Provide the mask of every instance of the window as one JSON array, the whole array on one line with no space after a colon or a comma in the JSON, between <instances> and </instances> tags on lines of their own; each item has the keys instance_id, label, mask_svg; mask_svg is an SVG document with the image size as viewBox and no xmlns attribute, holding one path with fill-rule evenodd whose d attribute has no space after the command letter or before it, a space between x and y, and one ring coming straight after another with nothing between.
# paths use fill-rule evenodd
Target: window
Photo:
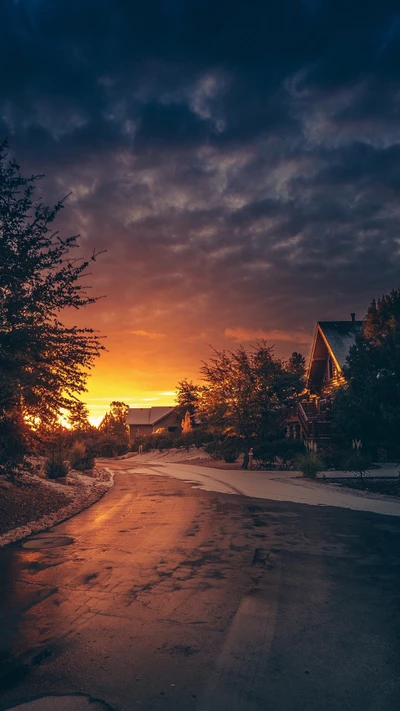
<instances>
[{"instance_id":1,"label":"window","mask_svg":"<svg viewBox=\"0 0 400 711\"><path fill-rule=\"evenodd\" d=\"M329 355L328 362L328 378L331 379L333 378L333 364L332 359Z\"/></svg>"}]
</instances>

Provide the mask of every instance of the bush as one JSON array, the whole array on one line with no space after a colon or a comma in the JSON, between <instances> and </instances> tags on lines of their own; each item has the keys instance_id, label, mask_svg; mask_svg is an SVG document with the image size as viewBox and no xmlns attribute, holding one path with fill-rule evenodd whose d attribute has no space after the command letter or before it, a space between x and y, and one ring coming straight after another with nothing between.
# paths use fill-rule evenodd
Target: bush
<instances>
[{"instance_id":1,"label":"bush","mask_svg":"<svg viewBox=\"0 0 400 711\"><path fill-rule=\"evenodd\" d=\"M361 477L371 466L371 460L369 456L365 454L361 454L357 455L353 453L352 455L348 457L343 466L344 471L349 472L353 472L358 473Z\"/></svg>"},{"instance_id":2,"label":"bush","mask_svg":"<svg viewBox=\"0 0 400 711\"><path fill-rule=\"evenodd\" d=\"M351 455L351 450L338 446L330 445L326 445L318 449L320 457L323 459L327 469L339 470L337 471L343 470L346 460L348 460Z\"/></svg>"},{"instance_id":3,"label":"bush","mask_svg":"<svg viewBox=\"0 0 400 711\"><path fill-rule=\"evenodd\" d=\"M139 446L143 446L146 438L145 435L136 435L130 445L130 451L134 452L138 452Z\"/></svg>"},{"instance_id":4,"label":"bush","mask_svg":"<svg viewBox=\"0 0 400 711\"><path fill-rule=\"evenodd\" d=\"M93 453L83 442L76 442L73 447L69 453L68 458L71 465L72 469L80 471L85 471L91 469L93 469L95 461Z\"/></svg>"},{"instance_id":5,"label":"bush","mask_svg":"<svg viewBox=\"0 0 400 711\"><path fill-rule=\"evenodd\" d=\"M239 437L229 437L221 441L212 441L207 444L204 449L213 459L219 460L223 459L226 463L234 463L243 450L243 444Z\"/></svg>"},{"instance_id":6,"label":"bush","mask_svg":"<svg viewBox=\"0 0 400 711\"><path fill-rule=\"evenodd\" d=\"M243 445L241 440L237 437L230 437L222 442L222 457L226 463L234 463L238 458L240 454L243 450Z\"/></svg>"},{"instance_id":7,"label":"bush","mask_svg":"<svg viewBox=\"0 0 400 711\"><path fill-rule=\"evenodd\" d=\"M205 429L201 427L197 428L194 428L192 432L193 439L193 443L197 449L213 441L214 437L212 433Z\"/></svg>"},{"instance_id":8,"label":"bush","mask_svg":"<svg viewBox=\"0 0 400 711\"><path fill-rule=\"evenodd\" d=\"M27 437L27 426L18 412L14 415L0 417L0 473L9 475L21 465L25 456L28 452Z\"/></svg>"},{"instance_id":9,"label":"bush","mask_svg":"<svg viewBox=\"0 0 400 711\"><path fill-rule=\"evenodd\" d=\"M45 468L44 466L45 473L48 479L54 479L63 478L67 476L69 469L68 463L64 461L63 452L52 452L45 462Z\"/></svg>"},{"instance_id":10,"label":"bush","mask_svg":"<svg viewBox=\"0 0 400 711\"><path fill-rule=\"evenodd\" d=\"M208 443L205 447L205 452L209 454L210 455L212 459L219 460L223 458L221 442L217 441L213 441Z\"/></svg>"},{"instance_id":11,"label":"bush","mask_svg":"<svg viewBox=\"0 0 400 711\"><path fill-rule=\"evenodd\" d=\"M194 438L193 431L190 431L186 433L183 433L177 437L176 436L175 442L175 446L178 448L186 448L188 451L192 445L193 446L194 442Z\"/></svg>"},{"instance_id":12,"label":"bush","mask_svg":"<svg viewBox=\"0 0 400 711\"><path fill-rule=\"evenodd\" d=\"M325 467L323 461L316 455L312 453L308 453L300 455L296 458L296 465L303 475L305 477L314 479L320 471L323 471Z\"/></svg>"},{"instance_id":13,"label":"bush","mask_svg":"<svg viewBox=\"0 0 400 711\"><path fill-rule=\"evenodd\" d=\"M263 441L257 444L254 448L254 458L262 461L263 464L272 468L277 466L281 469L286 469L294 465L296 459L300 454L304 454L304 441L285 438L280 440L268 441Z\"/></svg>"},{"instance_id":14,"label":"bush","mask_svg":"<svg viewBox=\"0 0 400 711\"><path fill-rule=\"evenodd\" d=\"M93 452L94 456L110 458L124 454L128 451L128 447L125 441L121 441L119 438L115 438L111 436L104 436L99 439L94 446Z\"/></svg>"},{"instance_id":15,"label":"bush","mask_svg":"<svg viewBox=\"0 0 400 711\"><path fill-rule=\"evenodd\" d=\"M175 444L175 438L174 434L166 431L162 431L164 432L156 433L152 436L153 438L153 448L156 448L162 451L165 449L171 449Z\"/></svg>"}]
</instances>

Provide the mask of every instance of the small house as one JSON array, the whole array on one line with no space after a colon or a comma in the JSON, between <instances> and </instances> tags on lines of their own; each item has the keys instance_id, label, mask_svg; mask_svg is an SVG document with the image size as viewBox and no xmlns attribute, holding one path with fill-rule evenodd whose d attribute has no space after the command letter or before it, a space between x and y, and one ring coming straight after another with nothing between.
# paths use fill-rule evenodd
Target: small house
<instances>
[{"instance_id":1,"label":"small house","mask_svg":"<svg viewBox=\"0 0 400 711\"><path fill-rule=\"evenodd\" d=\"M161 407L139 408L129 408L126 419L126 423L129 427L131 443L137 435L146 435L154 433L159 429L163 429L169 432L174 432L180 430L181 426L181 419L176 413L174 407L168 406Z\"/></svg>"}]
</instances>

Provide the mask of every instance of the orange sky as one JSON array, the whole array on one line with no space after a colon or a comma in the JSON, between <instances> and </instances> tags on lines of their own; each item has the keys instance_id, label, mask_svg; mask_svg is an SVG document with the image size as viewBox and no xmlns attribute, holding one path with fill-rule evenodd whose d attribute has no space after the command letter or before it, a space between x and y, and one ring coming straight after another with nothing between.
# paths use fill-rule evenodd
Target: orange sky
<instances>
[{"instance_id":1,"label":"orange sky","mask_svg":"<svg viewBox=\"0 0 400 711\"><path fill-rule=\"evenodd\" d=\"M210 344L218 348L236 348L239 342L248 343L264 337L271 343L276 343L275 354L285 357L296 349L308 355L311 336L303 331L288 332L281 330L267 331L260 329L231 328L227 329L212 326L207 330L196 330L196 322L190 321L186 330L178 332L173 313L168 320L164 314L161 325L157 314L149 315L132 329L121 329L114 319L109 320L109 313L106 300L101 300L96 305L80 312L80 320L97 328L106 336L104 343L107 349L96 363L88 382L88 392L84 398L89 408L91 422L97 425L113 400L121 400L132 407L174 404L176 383L185 378L200 381L201 361L211 355ZM125 318L122 312L119 320L124 322Z\"/></svg>"}]
</instances>

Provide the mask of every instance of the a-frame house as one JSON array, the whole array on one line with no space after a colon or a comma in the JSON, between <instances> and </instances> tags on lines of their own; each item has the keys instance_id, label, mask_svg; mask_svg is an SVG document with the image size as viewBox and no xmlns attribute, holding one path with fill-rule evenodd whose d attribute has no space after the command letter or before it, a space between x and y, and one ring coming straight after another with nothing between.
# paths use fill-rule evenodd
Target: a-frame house
<instances>
[{"instance_id":1,"label":"a-frame house","mask_svg":"<svg viewBox=\"0 0 400 711\"><path fill-rule=\"evenodd\" d=\"M351 321L322 321L317 323L311 351L306 381L306 389L296 406L289 414L286 420L286 430L289 437L307 439L317 443L329 438L331 413L336 388L345 382L343 368L350 350L362 325L362 321L355 321L355 314L351 314Z\"/></svg>"}]
</instances>

